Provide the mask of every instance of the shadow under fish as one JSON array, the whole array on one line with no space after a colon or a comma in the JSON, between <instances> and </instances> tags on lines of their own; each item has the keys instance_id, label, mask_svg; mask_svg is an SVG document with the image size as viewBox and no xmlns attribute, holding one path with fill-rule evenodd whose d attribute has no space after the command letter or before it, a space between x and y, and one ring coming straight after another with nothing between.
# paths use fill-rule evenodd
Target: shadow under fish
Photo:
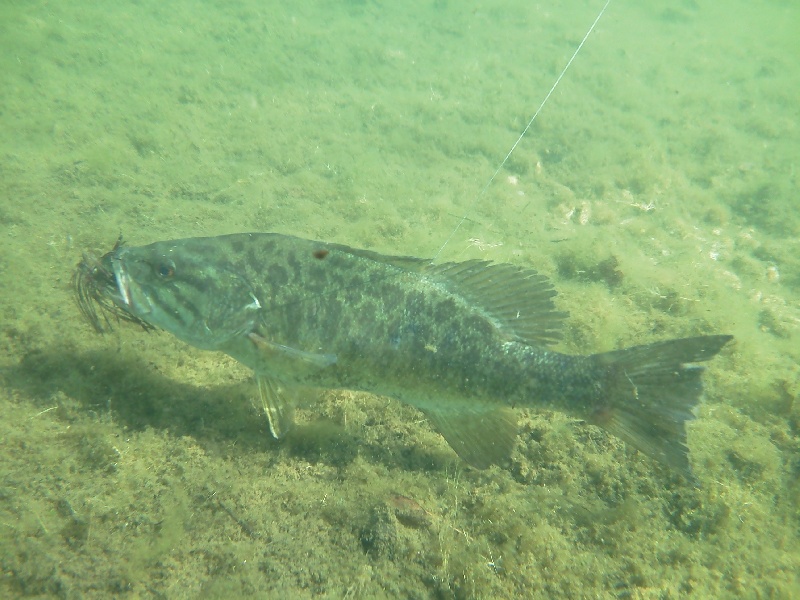
<instances>
[{"instance_id":1,"label":"shadow under fish","mask_svg":"<svg viewBox=\"0 0 800 600\"><path fill-rule=\"evenodd\" d=\"M199 348L225 352L254 371L272 435L281 439L291 426L294 391L302 386L365 391L398 399L420 409L462 459L481 470L509 457L518 432L514 406L544 407L564 411L599 426L692 480L685 430L702 393L701 363L714 357L733 336L715 335L677 339L587 356L566 355L547 348L558 339L565 313L556 310L551 282L531 269L479 260L438 264L418 258L389 256L345 246L268 233L245 234L163 241L140 247L127 247L120 239L111 251L99 258L86 255L74 274L73 285L80 310L99 333L109 329L113 319L129 321L148 329L162 329Z\"/></svg>"}]
</instances>

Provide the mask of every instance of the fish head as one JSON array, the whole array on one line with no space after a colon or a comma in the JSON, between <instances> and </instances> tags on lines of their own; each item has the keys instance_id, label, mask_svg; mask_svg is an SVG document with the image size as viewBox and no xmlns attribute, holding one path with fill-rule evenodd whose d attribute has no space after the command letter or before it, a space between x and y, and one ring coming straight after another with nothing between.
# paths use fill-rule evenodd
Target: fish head
<instances>
[{"instance_id":1,"label":"fish head","mask_svg":"<svg viewBox=\"0 0 800 600\"><path fill-rule=\"evenodd\" d=\"M99 331L104 330L93 306L86 306L94 300L106 314L106 325L109 313L122 319L138 323L147 329L162 329L186 342L203 349L219 349L235 338L248 335L254 329L262 307L247 279L223 259L197 243L202 240L177 240L130 248L119 241L113 250L98 260L86 256L76 272L79 307Z\"/></svg>"}]
</instances>

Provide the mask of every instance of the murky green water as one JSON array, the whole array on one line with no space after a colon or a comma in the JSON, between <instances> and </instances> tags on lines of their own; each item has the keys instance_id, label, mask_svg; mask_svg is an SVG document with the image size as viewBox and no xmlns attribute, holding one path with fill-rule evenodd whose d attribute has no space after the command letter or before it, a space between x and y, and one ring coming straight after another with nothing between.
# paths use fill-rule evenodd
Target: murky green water
<instances>
[{"instance_id":1,"label":"murky green water","mask_svg":"<svg viewBox=\"0 0 800 600\"><path fill-rule=\"evenodd\" d=\"M0 10L0 290L2 391L0 405L0 595L79 598L136 597L567 598L800 597L800 438L800 213L797 202L800 130L797 8L793 2L613 3L533 126L484 194L483 189L575 49L604 2L420 2L396 3L148 2L6 2ZM559 307L572 313L561 351L587 353L685 335L732 332L737 343L708 365L705 403L689 437L698 490L600 431L557 414L520 412L520 441L509 466L480 473L465 466L412 408L363 394L327 393L300 411L297 430L281 444L270 438L246 370L220 356L190 349L169 337L125 327L99 337L82 321L71 297L70 276L83 251L108 251L121 231L132 244L176 237L273 230L399 254L436 255L464 214L468 218L439 255L442 261L478 257L530 266L554 278Z\"/></svg>"}]
</instances>

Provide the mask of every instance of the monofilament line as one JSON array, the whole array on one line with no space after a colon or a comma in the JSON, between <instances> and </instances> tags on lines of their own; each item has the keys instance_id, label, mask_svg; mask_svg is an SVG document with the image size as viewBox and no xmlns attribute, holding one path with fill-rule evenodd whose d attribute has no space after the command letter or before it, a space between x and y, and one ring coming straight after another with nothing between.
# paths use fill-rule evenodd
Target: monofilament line
<instances>
[{"instance_id":1,"label":"monofilament line","mask_svg":"<svg viewBox=\"0 0 800 600\"><path fill-rule=\"evenodd\" d=\"M537 109L500 164L469 206L449 236L431 260L432 262L436 260L455 235L472 212L489 187L503 168L546 104L589 37L612 0L607 0L602 8L576 48L574 52L556 79Z\"/></svg>"}]
</instances>

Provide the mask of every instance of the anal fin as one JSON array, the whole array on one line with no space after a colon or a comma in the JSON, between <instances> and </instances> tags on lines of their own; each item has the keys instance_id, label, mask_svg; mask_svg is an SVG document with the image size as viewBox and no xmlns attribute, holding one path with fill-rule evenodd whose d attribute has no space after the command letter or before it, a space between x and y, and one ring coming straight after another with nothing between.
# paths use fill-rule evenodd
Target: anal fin
<instances>
[{"instance_id":1,"label":"anal fin","mask_svg":"<svg viewBox=\"0 0 800 600\"><path fill-rule=\"evenodd\" d=\"M509 457L515 444L518 429L516 415L512 409L506 407L492 410L454 410L422 409L434 427L445 439L453 449L465 462L478 469L484 469L501 462Z\"/></svg>"}]
</instances>

